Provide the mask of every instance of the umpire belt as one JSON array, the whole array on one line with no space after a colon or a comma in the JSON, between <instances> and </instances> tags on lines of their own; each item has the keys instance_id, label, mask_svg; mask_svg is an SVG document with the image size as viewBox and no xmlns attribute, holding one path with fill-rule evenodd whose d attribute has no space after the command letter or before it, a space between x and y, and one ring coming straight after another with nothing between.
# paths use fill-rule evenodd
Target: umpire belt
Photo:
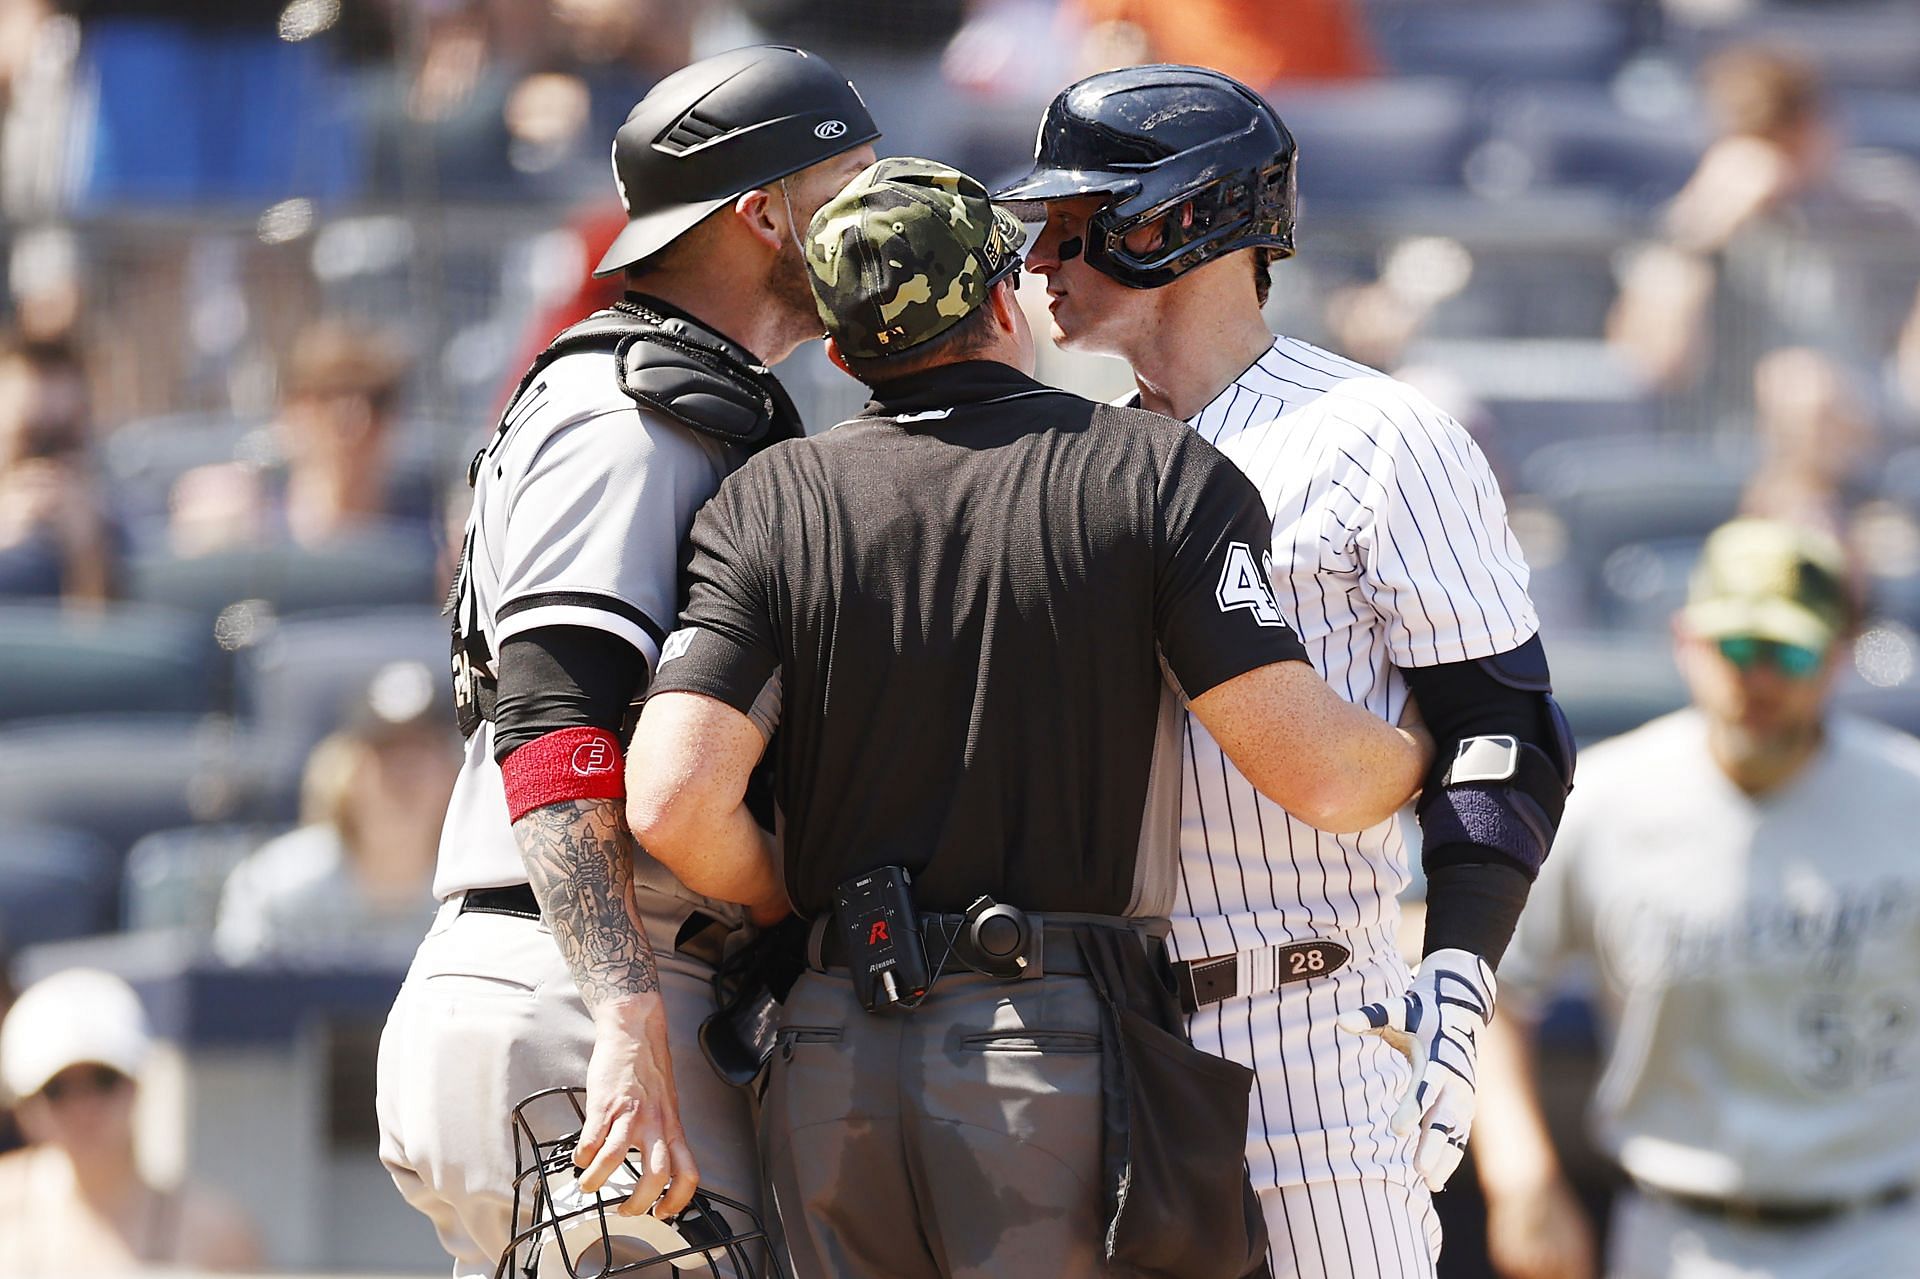
<instances>
[{"instance_id":1,"label":"umpire belt","mask_svg":"<svg viewBox=\"0 0 1920 1279\"><path fill-rule=\"evenodd\" d=\"M1271 992L1283 985L1325 976L1343 968L1352 956L1348 947L1329 940L1309 940L1247 951L1220 957L1177 962L1172 965L1178 994L1184 1011L1190 1013L1230 998Z\"/></svg>"},{"instance_id":2,"label":"umpire belt","mask_svg":"<svg viewBox=\"0 0 1920 1279\"><path fill-rule=\"evenodd\" d=\"M1016 980L1028 980L1051 976L1087 976L1089 971L1071 930L1072 926L1089 924L1133 933L1150 954L1162 946L1153 926L1165 927L1165 919L1130 920L1112 916L1076 914L1029 915L1038 945L1029 953L1039 961L1029 963ZM958 943L969 921L963 914L922 913L917 922L929 963L937 971L958 962L963 969L968 967L960 958ZM830 910L811 921L808 939L807 966L817 972L845 971L848 959Z\"/></svg>"}]
</instances>

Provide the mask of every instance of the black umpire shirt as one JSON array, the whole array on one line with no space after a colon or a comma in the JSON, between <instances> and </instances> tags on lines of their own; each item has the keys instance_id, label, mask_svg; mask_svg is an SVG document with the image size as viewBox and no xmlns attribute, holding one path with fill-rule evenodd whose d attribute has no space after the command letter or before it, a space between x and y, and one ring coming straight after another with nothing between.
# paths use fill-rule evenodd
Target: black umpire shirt
<instances>
[{"instance_id":1,"label":"black umpire shirt","mask_svg":"<svg viewBox=\"0 0 1920 1279\"><path fill-rule=\"evenodd\" d=\"M1256 490L1225 457L1179 422L1140 410L1105 406L1041 385L1004 363L974 361L940 367L887 384L859 416L820 436L776 445L731 476L694 520L688 604L651 689L709 694L778 732L775 750L787 889L800 916L823 913L837 882L880 865L907 866L922 910L961 911L981 893L1029 910L1160 916L1172 906L1178 835L1180 692L1191 698L1259 666L1306 656L1276 607L1263 565L1271 527Z\"/></svg>"}]
</instances>

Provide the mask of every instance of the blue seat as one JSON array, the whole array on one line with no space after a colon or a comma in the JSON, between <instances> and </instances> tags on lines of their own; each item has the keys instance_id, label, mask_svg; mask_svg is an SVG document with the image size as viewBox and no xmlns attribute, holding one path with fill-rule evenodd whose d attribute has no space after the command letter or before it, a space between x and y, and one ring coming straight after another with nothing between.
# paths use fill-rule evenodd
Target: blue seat
<instances>
[{"instance_id":1,"label":"blue seat","mask_svg":"<svg viewBox=\"0 0 1920 1279\"><path fill-rule=\"evenodd\" d=\"M1466 85L1446 79L1390 79L1312 88L1291 88L1273 95L1272 103L1296 139L1302 155L1298 181L1304 202L1373 203L1408 190L1458 187L1462 161L1472 140L1474 127Z\"/></svg>"},{"instance_id":2,"label":"blue seat","mask_svg":"<svg viewBox=\"0 0 1920 1279\"><path fill-rule=\"evenodd\" d=\"M1703 123L1695 118L1650 118L1625 112L1605 86L1578 84L1532 85L1497 95L1488 102L1489 137L1514 147L1526 160L1532 184L1604 191L1643 208L1675 196L1692 172L1709 139Z\"/></svg>"},{"instance_id":3,"label":"blue seat","mask_svg":"<svg viewBox=\"0 0 1920 1279\"><path fill-rule=\"evenodd\" d=\"M220 692L221 656L206 622L190 614L152 607L120 606L85 614L51 604L0 603L0 720L127 711L200 712L216 709Z\"/></svg>"},{"instance_id":4,"label":"blue seat","mask_svg":"<svg viewBox=\"0 0 1920 1279\"><path fill-rule=\"evenodd\" d=\"M314 615L283 620L258 644L241 653L236 671L236 690L243 717L302 754L339 724L342 712L381 667L395 661L423 662L443 685L450 677L448 671L449 623L435 609L415 607Z\"/></svg>"},{"instance_id":5,"label":"blue seat","mask_svg":"<svg viewBox=\"0 0 1920 1279\"><path fill-rule=\"evenodd\" d=\"M1698 26L1669 21L1664 42L1686 60L1699 60L1730 44L1756 42L1789 49L1815 64L1829 89L1876 88L1909 93L1920 80L1920 9L1907 0L1834 0L1824 3L1794 6L1764 5L1730 22Z\"/></svg>"},{"instance_id":6,"label":"blue seat","mask_svg":"<svg viewBox=\"0 0 1920 1279\"><path fill-rule=\"evenodd\" d=\"M1451 75L1483 83L1492 80L1546 79L1600 81L1612 73L1631 46L1631 17L1625 6L1566 0L1454 0L1440 5L1428 0L1374 0L1369 6L1369 24L1383 58L1401 75Z\"/></svg>"},{"instance_id":7,"label":"blue seat","mask_svg":"<svg viewBox=\"0 0 1920 1279\"><path fill-rule=\"evenodd\" d=\"M9 950L100 933L114 927L118 858L113 849L87 830L27 821L0 820L0 942Z\"/></svg>"},{"instance_id":8,"label":"blue seat","mask_svg":"<svg viewBox=\"0 0 1920 1279\"><path fill-rule=\"evenodd\" d=\"M324 549L308 550L289 545L237 549L184 558L165 554L136 555L128 567L129 594L135 599L214 617L229 605L246 600L262 600L273 612L284 615L330 609L435 603L440 595L434 546L424 535L398 531L369 533L339 540Z\"/></svg>"},{"instance_id":9,"label":"blue seat","mask_svg":"<svg viewBox=\"0 0 1920 1279\"><path fill-rule=\"evenodd\" d=\"M1578 743L1583 747L1630 730L1687 704L1687 690L1674 663L1668 636L1662 633L1630 635L1583 633L1549 633L1542 636L1552 670L1555 694L1566 713Z\"/></svg>"},{"instance_id":10,"label":"blue seat","mask_svg":"<svg viewBox=\"0 0 1920 1279\"><path fill-rule=\"evenodd\" d=\"M203 936L212 932L227 876L243 859L286 828L248 824L213 824L152 832L138 840L126 855L122 894L124 922L129 930L184 929Z\"/></svg>"},{"instance_id":11,"label":"blue seat","mask_svg":"<svg viewBox=\"0 0 1920 1279\"><path fill-rule=\"evenodd\" d=\"M88 832L120 857L140 838L154 831L209 821L290 822L296 810L300 759L273 741L237 732L229 720L192 715L152 714L28 721L0 727L0 823L28 822L61 825Z\"/></svg>"}]
</instances>

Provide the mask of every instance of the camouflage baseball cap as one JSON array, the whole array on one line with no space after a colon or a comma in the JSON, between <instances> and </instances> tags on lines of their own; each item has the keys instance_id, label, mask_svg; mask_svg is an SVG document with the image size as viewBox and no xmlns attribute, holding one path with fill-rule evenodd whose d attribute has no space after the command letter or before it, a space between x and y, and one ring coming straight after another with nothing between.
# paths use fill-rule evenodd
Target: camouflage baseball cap
<instances>
[{"instance_id":1,"label":"camouflage baseball cap","mask_svg":"<svg viewBox=\"0 0 1920 1279\"><path fill-rule=\"evenodd\" d=\"M992 204L982 183L955 169L929 160L903 157L880 160L860 174L812 218L805 247L806 263L820 317L844 354L858 358L895 355L933 339L972 313L988 296L991 286L1019 264L1025 229L1013 213Z\"/></svg>"},{"instance_id":2,"label":"camouflage baseball cap","mask_svg":"<svg viewBox=\"0 0 1920 1279\"><path fill-rule=\"evenodd\" d=\"M1693 631L1711 640L1743 635L1822 651L1849 627L1853 611L1843 550L1832 537L1779 521L1747 518L1724 524L1708 538L1691 582L1684 618Z\"/></svg>"}]
</instances>

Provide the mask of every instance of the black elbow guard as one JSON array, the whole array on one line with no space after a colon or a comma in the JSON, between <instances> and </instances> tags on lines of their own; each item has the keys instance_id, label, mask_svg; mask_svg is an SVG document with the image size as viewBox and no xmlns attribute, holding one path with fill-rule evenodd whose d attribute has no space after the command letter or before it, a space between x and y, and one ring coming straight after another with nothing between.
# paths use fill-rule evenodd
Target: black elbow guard
<instances>
[{"instance_id":1,"label":"black elbow guard","mask_svg":"<svg viewBox=\"0 0 1920 1279\"><path fill-rule=\"evenodd\" d=\"M1551 695L1550 671L1537 635L1520 648L1474 661L1404 671L1440 750L1417 808L1424 840L1423 862L1430 871L1440 866L1496 860L1513 865L1530 879L1537 875L1548 853L1572 784L1576 752L1565 716Z\"/></svg>"}]
</instances>

